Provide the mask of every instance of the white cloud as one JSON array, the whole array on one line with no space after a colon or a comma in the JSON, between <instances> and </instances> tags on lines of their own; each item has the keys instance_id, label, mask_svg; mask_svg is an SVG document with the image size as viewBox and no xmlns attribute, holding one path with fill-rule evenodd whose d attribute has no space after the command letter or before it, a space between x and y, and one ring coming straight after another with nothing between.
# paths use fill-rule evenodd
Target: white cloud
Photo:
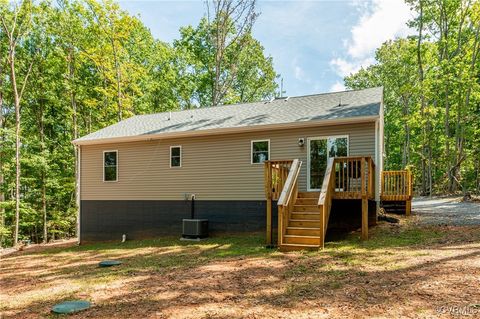
<instances>
[{"instance_id":1,"label":"white cloud","mask_svg":"<svg viewBox=\"0 0 480 319\"><path fill-rule=\"evenodd\" d=\"M330 60L330 64L340 77L344 77L358 71L363 67L367 67L375 62L374 56L375 50L388 40L406 36L413 32L406 24L408 20L412 19L412 14L407 4L402 0L373 0L367 6L364 1L354 1L352 4L354 8L360 12L361 16L358 22L351 29L349 38L344 40L344 45L347 53L340 57L335 57Z\"/></svg>"},{"instance_id":2,"label":"white cloud","mask_svg":"<svg viewBox=\"0 0 480 319\"><path fill-rule=\"evenodd\" d=\"M335 92L344 91L346 89L344 84L342 82L338 81L336 83L331 86L330 91L331 92Z\"/></svg>"},{"instance_id":3,"label":"white cloud","mask_svg":"<svg viewBox=\"0 0 480 319\"><path fill-rule=\"evenodd\" d=\"M301 67L297 65L295 66L294 67L294 74L296 79L299 80L303 80L305 77L305 73Z\"/></svg>"},{"instance_id":4,"label":"white cloud","mask_svg":"<svg viewBox=\"0 0 480 319\"><path fill-rule=\"evenodd\" d=\"M341 58L335 58L330 61L330 65L334 67L339 75L343 77L347 76L358 71L363 67L364 68L374 63L375 59L372 57L368 57L360 60L349 60Z\"/></svg>"},{"instance_id":5,"label":"white cloud","mask_svg":"<svg viewBox=\"0 0 480 319\"><path fill-rule=\"evenodd\" d=\"M348 45L348 54L354 58L362 58L371 54L386 40L408 35L410 31L406 23L412 16L408 5L402 0L374 0L372 4L372 11L365 14L361 17L359 23L353 27L351 31L352 39Z\"/></svg>"}]
</instances>

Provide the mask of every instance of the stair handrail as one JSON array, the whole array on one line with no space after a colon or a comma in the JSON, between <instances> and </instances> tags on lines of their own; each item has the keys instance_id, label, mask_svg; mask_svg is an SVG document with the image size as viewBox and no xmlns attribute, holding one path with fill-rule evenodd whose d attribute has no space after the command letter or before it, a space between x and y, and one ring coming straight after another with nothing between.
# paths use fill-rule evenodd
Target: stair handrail
<instances>
[{"instance_id":1,"label":"stair handrail","mask_svg":"<svg viewBox=\"0 0 480 319\"><path fill-rule=\"evenodd\" d=\"M292 210L298 193L298 178L301 168L303 162L298 159L294 159L289 171L288 175L277 203L278 207L278 246L282 245L286 229L286 225Z\"/></svg>"},{"instance_id":2,"label":"stair handrail","mask_svg":"<svg viewBox=\"0 0 480 319\"><path fill-rule=\"evenodd\" d=\"M324 248L324 242L326 233L326 229L328 225L328 221L330 213L331 206L333 194L335 190L335 176L334 172L335 158L329 158L327 162L327 167L325 173L323 182L319 198L318 205L320 212L320 244L321 248Z\"/></svg>"},{"instance_id":3,"label":"stair handrail","mask_svg":"<svg viewBox=\"0 0 480 319\"><path fill-rule=\"evenodd\" d=\"M284 185L280 196L278 200L278 205L282 205L284 206L288 204L289 197L290 197L294 182L296 182L297 177L300 170L301 162L299 159L294 159L294 160L291 167L290 168L287 178Z\"/></svg>"}]
</instances>

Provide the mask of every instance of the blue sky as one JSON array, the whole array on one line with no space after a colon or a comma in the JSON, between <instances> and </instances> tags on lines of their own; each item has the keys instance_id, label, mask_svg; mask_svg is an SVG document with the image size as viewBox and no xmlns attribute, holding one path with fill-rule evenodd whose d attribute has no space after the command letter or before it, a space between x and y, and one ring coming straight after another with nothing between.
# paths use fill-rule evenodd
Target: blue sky
<instances>
[{"instance_id":1,"label":"blue sky","mask_svg":"<svg viewBox=\"0 0 480 319\"><path fill-rule=\"evenodd\" d=\"M331 0L329 1L259 1L257 7L261 13L254 27L254 35L264 46L266 55L272 55L276 71L283 77L286 95L293 96L342 90L344 76L374 62L374 50L386 40L410 34L412 31L407 28L406 22L414 16L402 0ZM204 1L160 1L130 0L120 2L121 7L138 16L152 32L155 37L170 43L179 36L179 27L186 25L197 25L205 10Z\"/></svg>"}]
</instances>

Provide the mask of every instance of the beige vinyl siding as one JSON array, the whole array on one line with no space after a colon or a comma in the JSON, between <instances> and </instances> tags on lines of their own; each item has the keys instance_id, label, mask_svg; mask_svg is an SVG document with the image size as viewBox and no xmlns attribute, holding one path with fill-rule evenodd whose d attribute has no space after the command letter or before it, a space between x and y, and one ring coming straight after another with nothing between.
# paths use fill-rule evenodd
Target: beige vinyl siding
<instances>
[{"instance_id":1,"label":"beige vinyl siding","mask_svg":"<svg viewBox=\"0 0 480 319\"><path fill-rule=\"evenodd\" d=\"M338 135L349 135L349 155L375 155L375 122L367 123L264 131L256 132L135 142L81 146L81 200L183 200L186 193L195 193L198 200L264 200L264 164L251 164L251 140L270 139L270 160L278 160L299 158L303 163L299 182L301 191L306 191L307 171L307 145L298 147L298 138ZM118 182L103 182L103 150L118 149ZM182 167L170 168L170 148L174 145L182 146Z\"/></svg>"}]
</instances>

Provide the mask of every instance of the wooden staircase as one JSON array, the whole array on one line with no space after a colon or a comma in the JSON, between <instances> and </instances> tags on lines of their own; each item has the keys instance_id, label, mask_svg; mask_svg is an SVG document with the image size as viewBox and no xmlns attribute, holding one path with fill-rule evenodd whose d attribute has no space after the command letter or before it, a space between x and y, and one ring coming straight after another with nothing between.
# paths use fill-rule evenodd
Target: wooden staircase
<instances>
[{"instance_id":1,"label":"wooden staircase","mask_svg":"<svg viewBox=\"0 0 480 319\"><path fill-rule=\"evenodd\" d=\"M321 227L320 222L321 215L318 206L319 192L298 192L297 197L292 210L286 223L286 229L283 242L280 248L285 251L291 250L308 249L316 250L320 248L321 245L320 240Z\"/></svg>"},{"instance_id":2,"label":"wooden staircase","mask_svg":"<svg viewBox=\"0 0 480 319\"><path fill-rule=\"evenodd\" d=\"M362 219L362 228L361 239L368 240L368 200L375 199L375 166L371 157L364 156L356 157L340 157L328 159L323 182L320 192L300 192L298 184L300 171L303 162L299 160L265 161L265 191L267 202L267 245L271 246L273 242L272 221L272 201L277 199L278 215L278 235L277 246L283 251L308 249L315 250L324 248L324 243L328 225L333 199L345 200L350 199L359 199L362 203L361 215Z\"/></svg>"}]
</instances>

